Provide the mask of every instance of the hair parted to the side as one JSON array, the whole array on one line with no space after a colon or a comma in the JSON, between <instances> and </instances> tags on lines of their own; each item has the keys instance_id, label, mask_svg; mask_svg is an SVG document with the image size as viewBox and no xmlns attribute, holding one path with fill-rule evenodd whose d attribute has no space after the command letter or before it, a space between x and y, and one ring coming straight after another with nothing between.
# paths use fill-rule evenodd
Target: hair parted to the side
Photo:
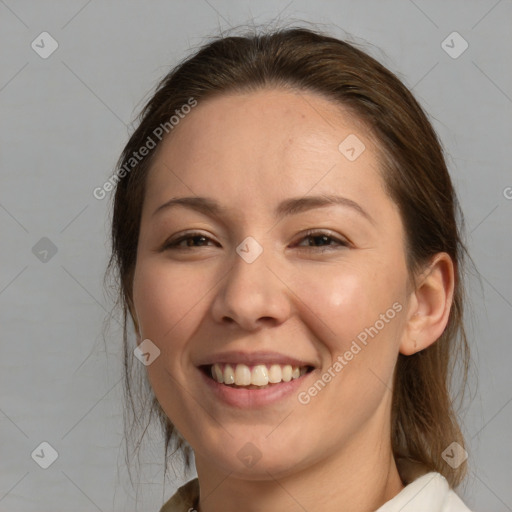
<instances>
[{"instance_id":1,"label":"hair parted to the side","mask_svg":"<svg viewBox=\"0 0 512 512\"><path fill-rule=\"evenodd\" d=\"M125 167L156 129L192 99L198 102L229 92L245 92L264 88L281 87L320 94L346 109L369 128L380 150L381 171L390 197L398 206L405 229L408 267L411 278L438 252L448 252L455 264L455 290L448 325L439 340L425 350L410 356L399 355L394 378L392 410L392 446L395 457L406 457L444 475L453 488L460 483L466 472L466 462L454 469L443 460L442 453L453 441L465 446L450 394L455 363L460 368L462 397L468 373L469 351L463 320L465 297L463 278L466 251L461 236L462 216L438 139L425 113L410 92L396 76L373 58L353 45L310 29L290 28L240 36L218 37L168 73L140 114L138 127L129 140L118 162L118 169ZM124 333L125 397L133 413L132 420L126 420L130 429L142 419L135 400L133 368L135 343L128 337L128 324L132 320L132 286L146 177L157 148L135 165L117 184L112 211L112 252L108 270L115 272L120 291L119 301L124 317ZM169 457L169 447L182 452L188 465L191 451L164 413L145 379L140 377L135 381L144 386L144 403L152 396L149 421L154 412L160 420L165 438L165 471Z\"/></svg>"}]
</instances>

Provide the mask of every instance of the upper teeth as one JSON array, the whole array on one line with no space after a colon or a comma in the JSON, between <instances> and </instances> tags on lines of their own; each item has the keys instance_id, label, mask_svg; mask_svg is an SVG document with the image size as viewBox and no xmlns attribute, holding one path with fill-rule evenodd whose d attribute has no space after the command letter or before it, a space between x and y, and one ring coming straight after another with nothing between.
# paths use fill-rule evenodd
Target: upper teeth
<instances>
[{"instance_id":1,"label":"upper teeth","mask_svg":"<svg viewBox=\"0 0 512 512\"><path fill-rule=\"evenodd\" d=\"M288 382L299 377L307 372L307 367L301 367L289 365L285 365L273 364L269 366L261 364L250 367L244 364L238 364L234 365L228 364L219 364L217 363L211 366L211 375L217 382L229 385L247 386L252 385L261 386L265 386L271 383Z\"/></svg>"}]
</instances>

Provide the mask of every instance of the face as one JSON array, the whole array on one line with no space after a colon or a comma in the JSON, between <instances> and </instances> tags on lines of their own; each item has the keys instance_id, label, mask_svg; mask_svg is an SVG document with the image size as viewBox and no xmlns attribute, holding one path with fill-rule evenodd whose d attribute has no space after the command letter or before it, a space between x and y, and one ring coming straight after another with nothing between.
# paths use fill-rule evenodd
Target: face
<instances>
[{"instance_id":1,"label":"face","mask_svg":"<svg viewBox=\"0 0 512 512\"><path fill-rule=\"evenodd\" d=\"M312 93L272 90L226 95L199 103L162 144L148 176L133 285L134 310L141 340L150 339L161 353L146 369L157 398L171 421L194 449L198 471L205 466L253 480L281 476L348 453L358 457L388 441L392 378L404 329L408 276L406 267L403 226L397 208L385 191L376 150L362 124L331 102Z\"/></svg>"}]
</instances>

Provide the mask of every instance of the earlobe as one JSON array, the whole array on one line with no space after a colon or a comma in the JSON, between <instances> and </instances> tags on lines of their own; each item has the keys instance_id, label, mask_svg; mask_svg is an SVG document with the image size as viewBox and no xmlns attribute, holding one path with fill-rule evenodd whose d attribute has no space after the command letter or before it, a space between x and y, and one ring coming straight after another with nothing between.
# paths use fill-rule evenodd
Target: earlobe
<instances>
[{"instance_id":1,"label":"earlobe","mask_svg":"<svg viewBox=\"0 0 512 512\"><path fill-rule=\"evenodd\" d=\"M446 253L438 253L433 258L428 266L417 279L416 289L412 293L407 323L400 346L400 354L410 355L425 349L439 339L447 325L452 304L455 284L454 279L454 266L451 257Z\"/></svg>"}]
</instances>

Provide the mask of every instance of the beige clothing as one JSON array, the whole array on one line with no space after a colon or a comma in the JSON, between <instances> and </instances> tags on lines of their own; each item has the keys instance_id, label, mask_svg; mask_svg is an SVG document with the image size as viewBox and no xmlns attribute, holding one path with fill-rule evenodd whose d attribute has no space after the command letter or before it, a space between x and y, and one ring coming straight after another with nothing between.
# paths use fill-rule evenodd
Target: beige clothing
<instances>
[{"instance_id":1,"label":"beige clothing","mask_svg":"<svg viewBox=\"0 0 512 512\"><path fill-rule=\"evenodd\" d=\"M160 512L192 512L197 509L199 497L199 486L198 479L196 478L179 488L169 501L166 502L160 510Z\"/></svg>"}]
</instances>

